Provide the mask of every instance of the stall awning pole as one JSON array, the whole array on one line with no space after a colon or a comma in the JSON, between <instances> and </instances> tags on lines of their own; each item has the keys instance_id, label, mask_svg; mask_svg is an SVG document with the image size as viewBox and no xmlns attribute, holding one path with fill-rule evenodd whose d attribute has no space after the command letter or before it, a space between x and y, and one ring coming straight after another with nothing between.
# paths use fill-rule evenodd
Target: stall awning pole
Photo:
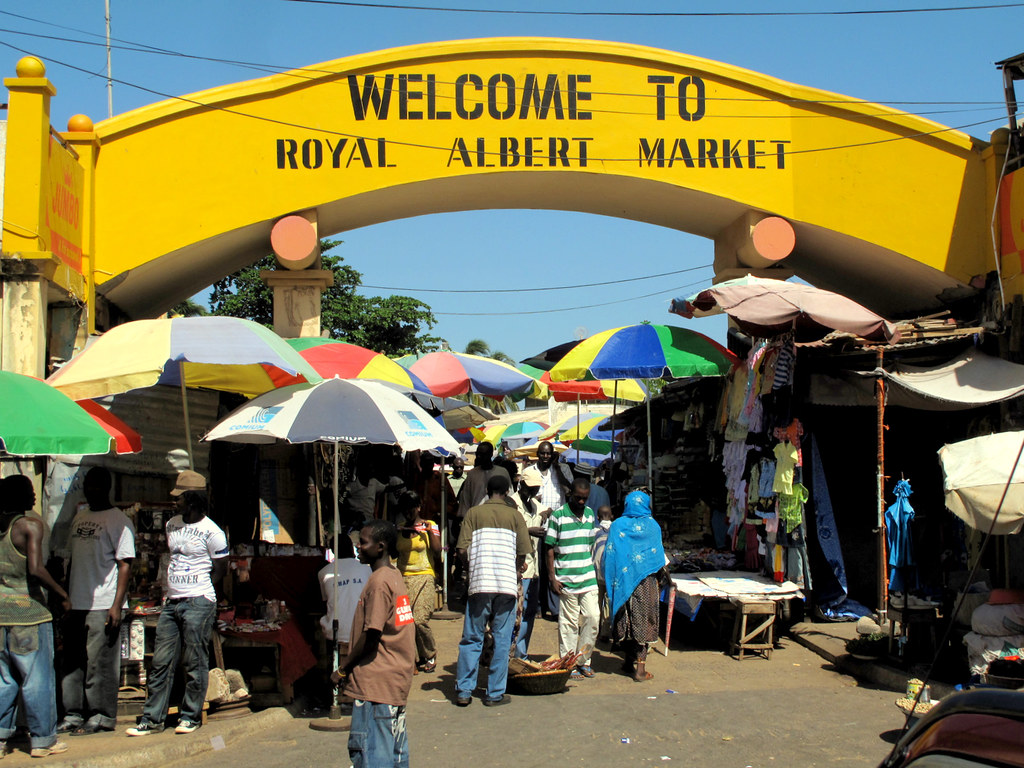
<instances>
[{"instance_id":1,"label":"stall awning pole","mask_svg":"<svg viewBox=\"0 0 1024 768\"><path fill-rule=\"evenodd\" d=\"M888 595L887 542L884 508L884 446L885 382L882 374L883 356L882 350L878 350L876 367L879 372L876 382L877 426L877 462L876 466L877 494L878 566L878 614L880 624L886 622Z\"/></svg>"}]
</instances>

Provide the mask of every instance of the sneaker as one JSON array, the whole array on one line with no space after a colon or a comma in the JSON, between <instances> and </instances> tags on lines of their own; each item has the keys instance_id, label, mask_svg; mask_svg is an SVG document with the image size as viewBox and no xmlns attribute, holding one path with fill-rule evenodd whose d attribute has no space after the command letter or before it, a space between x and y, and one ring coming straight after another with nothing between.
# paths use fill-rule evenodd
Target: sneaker
<instances>
[{"instance_id":1,"label":"sneaker","mask_svg":"<svg viewBox=\"0 0 1024 768\"><path fill-rule=\"evenodd\" d=\"M181 719L175 729L175 734L188 734L192 733L201 727L201 723L187 719Z\"/></svg>"},{"instance_id":2,"label":"sneaker","mask_svg":"<svg viewBox=\"0 0 1024 768\"><path fill-rule=\"evenodd\" d=\"M145 736L163 731L163 726L152 723L146 721L142 721L137 725L126 730L126 734L130 736Z\"/></svg>"},{"instance_id":3,"label":"sneaker","mask_svg":"<svg viewBox=\"0 0 1024 768\"><path fill-rule=\"evenodd\" d=\"M67 751L68 747L67 743L61 741L57 741L49 747L32 748L30 754L32 758L41 758L56 754L60 754Z\"/></svg>"}]
</instances>

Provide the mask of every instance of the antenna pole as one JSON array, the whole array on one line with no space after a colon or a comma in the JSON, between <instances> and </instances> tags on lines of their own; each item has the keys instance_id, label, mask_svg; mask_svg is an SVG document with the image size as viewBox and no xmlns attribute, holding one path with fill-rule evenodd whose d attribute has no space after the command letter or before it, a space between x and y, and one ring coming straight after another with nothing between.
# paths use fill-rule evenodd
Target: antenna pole
<instances>
[{"instance_id":1,"label":"antenna pole","mask_svg":"<svg viewBox=\"0 0 1024 768\"><path fill-rule=\"evenodd\" d=\"M108 118L113 117L112 94L111 48L110 39L111 41L110 30L111 23L110 8L110 0L105 0L106 50L107 84Z\"/></svg>"}]
</instances>

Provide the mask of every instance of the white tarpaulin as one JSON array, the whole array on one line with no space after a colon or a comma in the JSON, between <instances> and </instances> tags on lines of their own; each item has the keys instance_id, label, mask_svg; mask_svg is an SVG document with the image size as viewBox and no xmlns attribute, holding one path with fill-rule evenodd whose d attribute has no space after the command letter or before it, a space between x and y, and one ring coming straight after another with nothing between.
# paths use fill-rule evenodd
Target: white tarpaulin
<instances>
[{"instance_id":1,"label":"white tarpaulin","mask_svg":"<svg viewBox=\"0 0 1024 768\"><path fill-rule=\"evenodd\" d=\"M887 383L885 404L925 410L961 410L992 404L1024 395L1024 366L993 357L975 349L970 349L949 362L939 366L927 367L896 363L892 371L881 371ZM845 372L839 376L812 375L810 399L814 404L831 405L874 405L873 392L874 382L880 371Z\"/></svg>"},{"instance_id":2,"label":"white tarpaulin","mask_svg":"<svg viewBox=\"0 0 1024 768\"><path fill-rule=\"evenodd\" d=\"M1020 531L1024 522L1024 458L1021 454L1024 431L1014 431L983 436L943 446L938 453L945 477L944 486L946 507L973 528L984 531L988 530L998 510L998 517L992 531L997 534L1012 534ZM1006 497L999 507L1005 491Z\"/></svg>"}]
</instances>

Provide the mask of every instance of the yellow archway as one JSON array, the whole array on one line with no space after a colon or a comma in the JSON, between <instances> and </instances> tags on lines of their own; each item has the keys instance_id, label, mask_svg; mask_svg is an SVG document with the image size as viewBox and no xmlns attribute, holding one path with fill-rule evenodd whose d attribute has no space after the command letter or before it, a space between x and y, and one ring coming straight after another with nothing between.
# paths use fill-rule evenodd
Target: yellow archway
<instances>
[{"instance_id":1,"label":"yellow archway","mask_svg":"<svg viewBox=\"0 0 1024 768\"><path fill-rule=\"evenodd\" d=\"M282 214L314 211L321 235L425 213L490 208L552 208L631 218L714 238L718 274L745 268L736 243L737 224L765 214L784 217L795 229L795 246L785 266L821 287L837 289L886 314L928 309L989 267L991 250L986 213L989 196L983 146L963 133L886 107L795 85L739 68L667 51L625 44L541 38L514 38L432 43L355 56L155 104L63 135L85 168L83 246L87 282L134 318L153 315L268 251L270 228Z\"/></svg>"}]
</instances>

